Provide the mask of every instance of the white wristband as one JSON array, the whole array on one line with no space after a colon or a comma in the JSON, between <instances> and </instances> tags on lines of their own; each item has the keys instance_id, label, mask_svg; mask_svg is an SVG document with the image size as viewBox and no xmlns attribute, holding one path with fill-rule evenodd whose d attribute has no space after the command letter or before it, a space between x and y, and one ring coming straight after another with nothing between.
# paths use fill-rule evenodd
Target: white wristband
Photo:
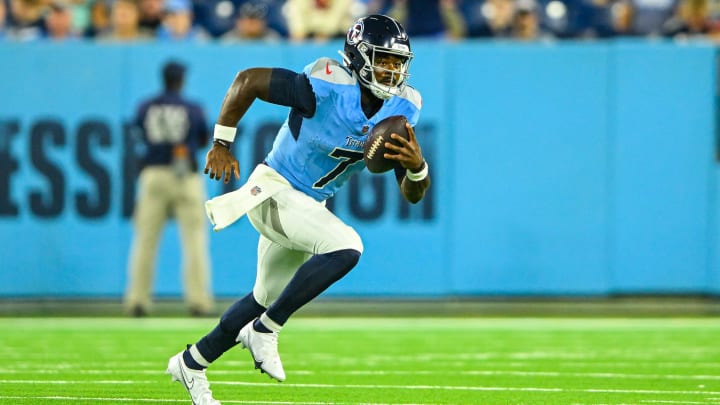
<instances>
[{"instance_id":1,"label":"white wristband","mask_svg":"<svg viewBox=\"0 0 720 405\"><path fill-rule=\"evenodd\" d=\"M428 175L429 173L429 167L426 161L425 162L424 160L422 169L418 172L415 173L408 169L406 171L406 176L410 181L417 182L424 180Z\"/></svg>"},{"instance_id":2,"label":"white wristband","mask_svg":"<svg viewBox=\"0 0 720 405\"><path fill-rule=\"evenodd\" d=\"M228 142L232 143L234 141L236 134L236 128L232 127L224 126L219 124L215 124L214 129L214 136L213 134L214 139L219 139Z\"/></svg>"}]
</instances>

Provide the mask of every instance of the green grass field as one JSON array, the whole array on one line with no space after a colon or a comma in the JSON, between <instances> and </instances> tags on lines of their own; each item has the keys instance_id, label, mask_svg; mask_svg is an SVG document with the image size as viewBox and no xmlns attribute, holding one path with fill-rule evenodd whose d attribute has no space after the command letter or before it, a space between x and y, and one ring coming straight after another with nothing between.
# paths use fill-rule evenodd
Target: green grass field
<instances>
[{"instance_id":1,"label":"green grass field","mask_svg":"<svg viewBox=\"0 0 720 405\"><path fill-rule=\"evenodd\" d=\"M708 318L608 319L526 318L317 318L299 317L291 320L281 334L280 350L287 374L285 383L277 383L253 369L249 353L237 347L218 360L208 372L215 397L226 404L345 404L462 404L485 405L502 404L720 404L720 320ZM191 403L183 387L163 374L169 357L207 332L216 322L212 319L151 318L143 319L99 318L0 318L0 404L116 403L120 404Z\"/></svg>"}]
</instances>

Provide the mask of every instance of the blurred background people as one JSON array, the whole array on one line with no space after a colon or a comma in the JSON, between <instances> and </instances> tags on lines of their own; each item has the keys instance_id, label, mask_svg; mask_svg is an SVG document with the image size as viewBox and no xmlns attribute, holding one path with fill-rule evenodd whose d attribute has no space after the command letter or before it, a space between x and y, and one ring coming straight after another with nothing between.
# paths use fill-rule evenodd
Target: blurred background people
<instances>
[{"instance_id":1,"label":"blurred background people","mask_svg":"<svg viewBox=\"0 0 720 405\"><path fill-rule=\"evenodd\" d=\"M204 204L207 199L204 180L198 172L196 156L198 149L206 146L209 139L209 130L204 112L200 105L188 100L181 94L185 78L185 65L175 61L169 61L163 67L162 74L164 89L161 93L139 104L134 122L146 146L138 182L138 193L133 219L135 233L129 258L128 281L123 305L130 315L138 317L147 315L150 311L157 254L162 230L169 218L175 218L179 228L182 250L182 267L184 300L192 316L203 316L211 314L214 304L211 290L207 227Z\"/></svg>"},{"instance_id":2,"label":"blurred background people","mask_svg":"<svg viewBox=\"0 0 720 405\"><path fill-rule=\"evenodd\" d=\"M673 16L664 23L661 31L663 36L682 39L690 37L707 36L717 33L713 26L709 13L709 4L708 0L680 0Z\"/></svg>"},{"instance_id":3,"label":"blurred background people","mask_svg":"<svg viewBox=\"0 0 720 405\"><path fill-rule=\"evenodd\" d=\"M611 36L616 37L630 37L639 35L635 25L635 17L636 13L634 5L631 0L616 0L611 7Z\"/></svg>"},{"instance_id":4,"label":"blurred background people","mask_svg":"<svg viewBox=\"0 0 720 405\"><path fill-rule=\"evenodd\" d=\"M546 40L553 39L552 35L544 30L540 25L540 20L538 14L538 6L534 0L516 0L516 10L513 17L511 38L524 41Z\"/></svg>"},{"instance_id":5,"label":"blurred background people","mask_svg":"<svg viewBox=\"0 0 720 405\"><path fill-rule=\"evenodd\" d=\"M662 28L664 23L673 16L673 13L678 0L632 0L634 10L634 27L636 32L640 35L654 37L662 35Z\"/></svg>"},{"instance_id":6,"label":"blurred background people","mask_svg":"<svg viewBox=\"0 0 720 405\"><path fill-rule=\"evenodd\" d=\"M104 41L113 41L124 42L140 40L144 40L152 38L152 34L142 30L139 24L139 12L137 0L114 0L110 12L110 24L108 28L95 37Z\"/></svg>"},{"instance_id":7,"label":"blurred background people","mask_svg":"<svg viewBox=\"0 0 720 405\"><path fill-rule=\"evenodd\" d=\"M224 43L249 40L302 42L338 39L345 35L345 26L361 16L374 13L389 15L404 23L409 34L416 37L458 40L473 38L518 40L539 39L596 39L625 37L705 38L717 40L720 23L720 0L373 0L0 0L0 37L10 41L33 41L45 38L64 40L80 37L110 41L163 40ZM66 10L69 10L71 23L68 30Z\"/></svg>"},{"instance_id":8,"label":"blurred background people","mask_svg":"<svg viewBox=\"0 0 720 405\"><path fill-rule=\"evenodd\" d=\"M156 33L162 24L165 11L166 11L166 0L138 0L139 25L141 29L151 35Z\"/></svg>"},{"instance_id":9,"label":"blurred background people","mask_svg":"<svg viewBox=\"0 0 720 405\"><path fill-rule=\"evenodd\" d=\"M6 21L7 9L4 0L0 0L0 40L4 39L5 35Z\"/></svg>"},{"instance_id":10,"label":"blurred background people","mask_svg":"<svg viewBox=\"0 0 720 405\"><path fill-rule=\"evenodd\" d=\"M110 0L91 0L87 7L88 7L88 15L87 24L83 32L83 36L87 38L94 38L104 32L109 30L111 25L111 7Z\"/></svg>"},{"instance_id":11,"label":"blurred background people","mask_svg":"<svg viewBox=\"0 0 720 405\"><path fill-rule=\"evenodd\" d=\"M482 0L472 1L466 1L464 12L468 24L467 31L467 36L475 38L510 38L512 35L512 27L515 10L515 4L513 0Z\"/></svg>"},{"instance_id":12,"label":"blurred background people","mask_svg":"<svg viewBox=\"0 0 720 405\"><path fill-rule=\"evenodd\" d=\"M80 36L74 29L73 22L72 6L69 1L61 0L56 0L51 2L49 8L44 17L44 23L47 40L58 41L77 40Z\"/></svg>"},{"instance_id":13,"label":"blurred background people","mask_svg":"<svg viewBox=\"0 0 720 405\"><path fill-rule=\"evenodd\" d=\"M196 1L193 3L194 13L197 23L203 27L212 37L219 37L232 29L234 25L234 21L240 7L245 0L206 0L201 2Z\"/></svg>"},{"instance_id":14,"label":"blurred background people","mask_svg":"<svg viewBox=\"0 0 720 405\"><path fill-rule=\"evenodd\" d=\"M287 21L290 40L295 41L303 41L307 40L324 41L345 37L347 29L354 20L352 9L353 0L287 0L285 14Z\"/></svg>"},{"instance_id":15,"label":"blurred background people","mask_svg":"<svg viewBox=\"0 0 720 405\"><path fill-rule=\"evenodd\" d=\"M38 40L44 38L44 23L43 18L47 8L47 3L43 0L9 0L7 14L6 38L15 41L25 42Z\"/></svg>"},{"instance_id":16,"label":"blurred background people","mask_svg":"<svg viewBox=\"0 0 720 405\"><path fill-rule=\"evenodd\" d=\"M162 24L157 31L157 38L161 40L186 41L201 41L208 40L210 37L202 28L194 23L194 16L190 0L166 0L164 15L162 19Z\"/></svg>"},{"instance_id":17,"label":"blurred background people","mask_svg":"<svg viewBox=\"0 0 720 405\"><path fill-rule=\"evenodd\" d=\"M272 41L277 42L283 39L281 35L275 30L269 27L267 19L267 6L263 3L259 1L248 1L242 5L238 11L233 29L224 34L219 38L224 42L251 41Z\"/></svg>"},{"instance_id":18,"label":"blurred background people","mask_svg":"<svg viewBox=\"0 0 720 405\"><path fill-rule=\"evenodd\" d=\"M423 1L393 0L390 7L386 13L401 22L406 28L408 35L413 38L424 37L458 39L466 37L465 18L457 7L456 0L427 0Z\"/></svg>"},{"instance_id":19,"label":"blurred background people","mask_svg":"<svg viewBox=\"0 0 720 405\"><path fill-rule=\"evenodd\" d=\"M196 23L200 26L213 38L219 38L230 31L235 29L238 16L240 15L240 9L244 4L249 3L264 6L266 15L264 19L271 30L278 32L284 39L287 35L287 25L285 16L283 9L287 0L209 0L197 1L193 1L193 7Z\"/></svg>"}]
</instances>

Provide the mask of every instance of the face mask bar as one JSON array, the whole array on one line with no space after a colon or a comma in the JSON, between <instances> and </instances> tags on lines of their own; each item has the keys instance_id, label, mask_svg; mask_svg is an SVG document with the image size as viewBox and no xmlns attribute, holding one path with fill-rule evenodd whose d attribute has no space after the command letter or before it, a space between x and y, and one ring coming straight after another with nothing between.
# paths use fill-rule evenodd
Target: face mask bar
<instances>
[{"instance_id":1,"label":"face mask bar","mask_svg":"<svg viewBox=\"0 0 720 405\"><path fill-rule=\"evenodd\" d=\"M358 47L359 52L365 63L358 75L357 78L364 86L370 89L375 96L381 99L388 99L401 93L410 76L409 71L410 62L413 58L414 54L408 51L404 51L388 48L375 46L365 43L361 43ZM404 59L402 66L398 71L393 71L393 82L389 85L383 85L376 80L374 71L375 65L375 56L379 53L389 54L398 56ZM342 50L337 51L341 55L347 66L352 66L351 59ZM390 69L377 68L387 71L391 71ZM367 57L369 50L371 57ZM398 77L396 84L395 77Z\"/></svg>"},{"instance_id":2,"label":"face mask bar","mask_svg":"<svg viewBox=\"0 0 720 405\"><path fill-rule=\"evenodd\" d=\"M363 81L370 89L376 97L383 99L388 99L393 96L401 93L410 75L408 72L410 63L413 57L412 52L408 52L365 44L361 44L360 49L365 60L362 77ZM386 69L376 66L375 62L377 54L388 54L400 57L405 60L399 70ZM375 74L375 69L382 70L391 73L392 80L390 84L383 84L378 81ZM368 47L370 51L370 56L368 59Z\"/></svg>"},{"instance_id":3,"label":"face mask bar","mask_svg":"<svg viewBox=\"0 0 720 405\"><path fill-rule=\"evenodd\" d=\"M395 87L399 86L407 80L409 76L409 66L412 55L405 52L401 52L385 48L373 47L372 56L372 63L370 64L373 68L373 82L383 85L382 83L379 83L375 76L376 71L383 71L391 75L391 80L390 87ZM385 56L390 55L400 57L403 61L403 62L399 70L387 69L379 66L379 63L376 62L377 58L381 54Z\"/></svg>"},{"instance_id":4,"label":"face mask bar","mask_svg":"<svg viewBox=\"0 0 720 405\"><path fill-rule=\"evenodd\" d=\"M410 75L408 72L410 63L413 56L412 52L407 52L393 49L375 46L371 46L370 60L366 60L366 69L369 70L369 76L371 79L369 84L372 92L379 98L383 99L387 99L393 96L401 93ZM379 54L398 56L404 60L399 70L388 69L377 66L376 59ZM376 73L379 70L389 73L391 80L389 84L382 83L377 80Z\"/></svg>"}]
</instances>

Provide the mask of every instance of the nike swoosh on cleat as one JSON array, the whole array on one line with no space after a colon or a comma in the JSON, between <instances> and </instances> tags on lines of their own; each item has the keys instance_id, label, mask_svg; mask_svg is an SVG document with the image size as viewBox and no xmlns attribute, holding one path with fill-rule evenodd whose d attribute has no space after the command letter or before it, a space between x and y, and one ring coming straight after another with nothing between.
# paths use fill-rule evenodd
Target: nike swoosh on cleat
<instances>
[{"instance_id":1,"label":"nike swoosh on cleat","mask_svg":"<svg viewBox=\"0 0 720 405\"><path fill-rule=\"evenodd\" d=\"M178 359L178 360L180 367L181 375L185 384L187 389L190 390L193 388L194 384L194 377L189 379L187 377L183 369L182 364L180 359Z\"/></svg>"},{"instance_id":2,"label":"nike swoosh on cleat","mask_svg":"<svg viewBox=\"0 0 720 405\"><path fill-rule=\"evenodd\" d=\"M325 73L328 75L332 74L334 72L330 70L329 66L329 62L326 62L326 66Z\"/></svg>"}]
</instances>

